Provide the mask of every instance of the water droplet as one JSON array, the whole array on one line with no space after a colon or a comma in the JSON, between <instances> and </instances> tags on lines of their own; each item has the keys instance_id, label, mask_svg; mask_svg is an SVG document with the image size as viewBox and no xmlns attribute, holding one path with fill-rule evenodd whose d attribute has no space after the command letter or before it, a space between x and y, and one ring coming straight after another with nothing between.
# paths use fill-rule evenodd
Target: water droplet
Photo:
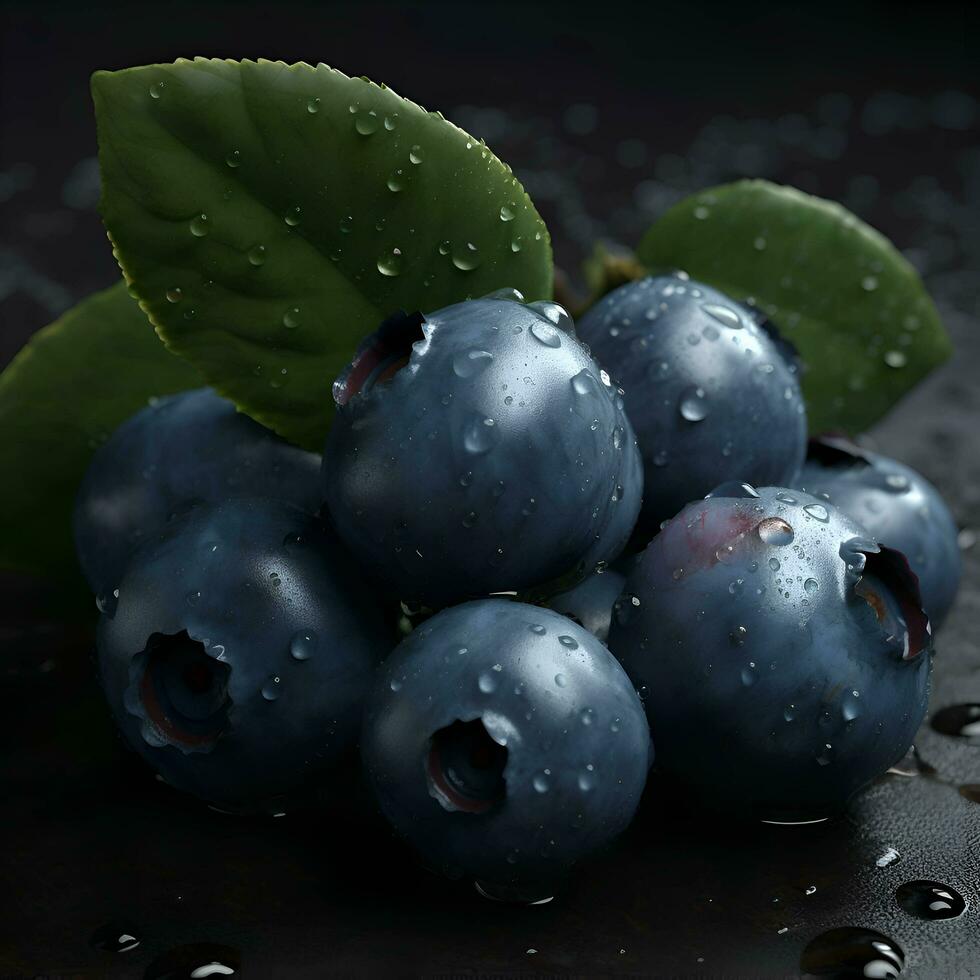
<instances>
[{"instance_id":1,"label":"water droplet","mask_svg":"<svg viewBox=\"0 0 980 980\"><path fill-rule=\"evenodd\" d=\"M905 912L917 918L934 921L958 917L966 910L967 904L964 898L950 886L938 882L923 880L915 880L903 884L896 889L896 898L898 903Z\"/></svg>"},{"instance_id":2,"label":"water droplet","mask_svg":"<svg viewBox=\"0 0 980 980\"><path fill-rule=\"evenodd\" d=\"M532 780L532 784L535 791L542 794L548 791L550 787L550 782L547 776L542 773L537 773Z\"/></svg>"},{"instance_id":3,"label":"water droplet","mask_svg":"<svg viewBox=\"0 0 980 980\"><path fill-rule=\"evenodd\" d=\"M442 240L438 246L438 250L439 254L444 256L448 255L451 249L451 243L447 240Z\"/></svg>"},{"instance_id":4,"label":"water droplet","mask_svg":"<svg viewBox=\"0 0 980 980\"><path fill-rule=\"evenodd\" d=\"M792 722L796 716L796 704L788 704L784 710L783 715L785 722Z\"/></svg>"},{"instance_id":5,"label":"water droplet","mask_svg":"<svg viewBox=\"0 0 980 980\"><path fill-rule=\"evenodd\" d=\"M892 847L888 847L875 861L876 867L881 868L887 867L899 860L900 856L898 851Z\"/></svg>"},{"instance_id":6,"label":"water droplet","mask_svg":"<svg viewBox=\"0 0 980 980\"><path fill-rule=\"evenodd\" d=\"M583 725L590 726L594 720L594 712L592 708L587 707L582 709L579 715L580 720Z\"/></svg>"},{"instance_id":7,"label":"water droplet","mask_svg":"<svg viewBox=\"0 0 980 980\"><path fill-rule=\"evenodd\" d=\"M549 322L541 320L535 320L530 327L530 333L543 345L550 348L559 348L561 345L560 331Z\"/></svg>"},{"instance_id":8,"label":"water droplet","mask_svg":"<svg viewBox=\"0 0 980 980\"><path fill-rule=\"evenodd\" d=\"M453 359L453 371L459 378L471 378L487 370L493 361L493 354L487 351L478 349L471 349L458 353Z\"/></svg>"},{"instance_id":9,"label":"water droplet","mask_svg":"<svg viewBox=\"0 0 980 980\"><path fill-rule=\"evenodd\" d=\"M795 533L791 525L783 519L776 517L770 517L762 520L757 527L757 533L761 540L767 544L775 546L782 546L790 544L794 539ZM777 559L773 558L769 562L770 568L777 571L780 566Z\"/></svg>"},{"instance_id":10,"label":"water droplet","mask_svg":"<svg viewBox=\"0 0 980 980\"><path fill-rule=\"evenodd\" d=\"M709 410L704 389L693 386L686 389L682 394L678 404L679 413L686 421L694 423L702 421L707 417Z\"/></svg>"},{"instance_id":11,"label":"water droplet","mask_svg":"<svg viewBox=\"0 0 980 980\"><path fill-rule=\"evenodd\" d=\"M698 220L706 220L710 215L710 208L700 205L693 210L694 217Z\"/></svg>"},{"instance_id":12,"label":"water droplet","mask_svg":"<svg viewBox=\"0 0 980 980\"><path fill-rule=\"evenodd\" d=\"M478 521L478 516L476 512L470 511L463 517L461 522L463 527L468 528L472 528Z\"/></svg>"},{"instance_id":13,"label":"water droplet","mask_svg":"<svg viewBox=\"0 0 980 980\"><path fill-rule=\"evenodd\" d=\"M563 673L556 674L554 679L556 686L561 687L565 687L567 683L567 679Z\"/></svg>"},{"instance_id":14,"label":"water droplet","mask_svg":"<svg viewBox=\"0 0 980 980\"><path fill-rule=\"evenodd\" d=\"M849 693L844 695L842 702L841 711L842 716L845 722L851 722L861 715L860 698L860 694L857 690L853 690Z\"/></svg>"},{"instance_id":15,"label":"water droplet","mask_svg":"<svg viewBox=\"0 0 980 980\"><path fill-rule=\"evenodd\" d=\"M547 632L546 628L542 625L538 624L533 624L529 626L529 630L536 635L545 635Z\"/></svg>"},{"instance_id":16,"label":"water droplet","mask_svg":"<svg viewBox=\"0 0 980 980\"><path fill-rule=\"evenodd\" d=\"M409 156L410 162L414 165L418 165L422 163L424 159L424 153L423 148L417 144L411 147Z\"/></svg>"},{"instance_id":17,"label":"water droplet","mask_svg":"<svg viewBox=\"0 0 980 980\"><path fill-rule=\"evenodd\" d=\"M131 951L140 945L140 931L136 925L129 920L117 920L108 923L95 930L90 937L90 945L94 948L99 950L117 953L123 953Z\"/></svg>"},{"instance_id":18,"label":"water droplet","mask_svg":"<svg viewBox=\"0 0 980 980\"><path fill-rule=\"evenodd\" d=\"M286 211L283 217L285 224L290 227L295 227L299 225L301 218L301 208L298 206L294 206Z\"/></svg>"},{"instance_id":19,"label":"water droplet","mask_svg":"<svg viewBox=\"0 0 980 980\"><path fill-rule=\"evenodd\" d=\"M174 287L166 290L165 296L168 302L172 304L178 303L183 297L182 290L178 287Z\"/></svg>"},{"instance_id":20,"label":"water droplet","mask_svg":"<svg viewBox=\"0 0 980 980\"><path fill-rule=\"evenodd\" d=\"M317 643L317 633L310 631L298 631L292 637L290 643L290 653L293 658L298 661L305 661L311 658L316 651Z\"/></svg>"},{"instance_id":21,"label":"water droplet","mask_svg":"<svg viewBox=\"0 0 980 980\"><path fill-rule=\"evenodd\" d=\"M379 126L380 122L374 110L356 110L354 114L354 128L357 133L362 136L369 136L376 132Z\"/></svg>"},{"instance_id":22,"label":"water droplet","mask_svg":"<svg viewBox=\"0 0 980 980\"><path fill-rule=\"evenodd\" d=\"M886 365L892 368L903 368L907 363L907 356L902 351L894 350L889 350L885 352L883 359Z\"/></svg>"},{"instance_id":23,"label":"water droplet","mask_svg":"<svg viewBox=\"0 0 980 980\"><path fill-rule=\"evenodd\" d=\"M808 504L803 507L803 512L812 518L822 523L828 523L830 515L827 508L820 504Z\"/></svg>"},{"instance_id":24,"label":"water droplet","mask_svg":"<svg viewBox=\"0 0 980 980\"><path fill-rule=\"evenodd\" d=\"M812 594L819 589L819 584L817 580L813 578L807 578L804 582L804 589L808 594Z\"/></svg>"},{"instance_id":25,"label":"water droplet","mask_svg":"<svg viewBox=\"0 0 980 980\"><path fill-rule=\"evenodd\" d=\"M236 149L227 154L225 161L227 166L234 169L240 166L241 162L241 156L240 151Z\"/></svg>"},{"instance_id":26,"label":"water droplet","mask_svg":"<svg viewBox=\"0 0 980 980\"><path fill-rule=\"evenodd\" d=\"M748 636L748 631L746 627L741 625L734 627L736 628L729 633L729 638L732 643L737 646L743 646Z\"/></svg>"},{"instance_id":27,"label":"water droplet","mask_svg":"<svg viewBox=\"0 0 980 980\"><path fill-rule=\"evenodd\" d=\"M801 956L800 965L801 972L818 976L858 977L875 978L879 980L895 980L902 973L905 963L904 953L898 944L883 934L871 929L855 927L843 927L832 929L819 935L806 946Z\"/></svg>"},{"instance_id":28,"label":"water droplet","mask_svg":"<svg viewBox=\"0 0 980 980\"><path fill-rule=\"evenodd\" d=\"M742 320L737 311L729 307L717 304L703 304L701 308L706 313L725 326L731 329L738 329L742 328L743 324Z\"/></svg>"},{"instance_id":29,"label":"water droplet","mask_svg":"<svg viewBox=\"0 0 980 980\"><path fill-rule=\"evenodd\" d=\"M932 717L930 723L932 728L939 733L949 736L963 738L973 738L980 737L980 704L974 703L965 703L945 707L938 710Z\"/></svg>"},{"instance_id":30,"label":"water droplet","mask_svg":"<svg viewBox=\"0 0 980 980\"><path fill-rule=\"evenodd\" d=\"M819 748L815 757L818 765L823 766L829 765L833 761L834 751L831 743L825 743Z\"/></svg>"},{"instance_id":31,"label":"water droplet","mask_svg":"<svg viewBox=\"0 0 980 980\"><path fill-rule=\"evenodd\" d=\"M317 97L313 97L308 100L306 107L308 113L315 114L319 111L320 105L320 99Z\"/></svg>"},{"instance_id":32,"label":"water droplet","mask_svg":"<svg viewBox=\"0 0 980 980\"><path fill-rule=\"evenodd\" d=\"M767 246L766 238L760 235L755 238L753 242L753 248L757 251L761 251L765 250Z\"/></svg>"},{"instance_id":33,"label":"water droplet","mask_svg":"<svg viewBox=\"0 0 980 980\"><path fill-rule=\"evenodd\" d=\"M206 214L202 213L192 219L189 225L189 229L192 235L199 238L206 236L210 230L209 225L209 220Z\"/></svg>"},{"instance_id":34,"label":"water droplet","mask_svg":"<svg viewBox=\"0 0 980 980\"><path fill-rule=\"evenodd\" d=\"M352 215L345 215L339 222L339 231L343 234L349 234L353 227L354 220Z\"/></svg>"},{"instance_id":35,"label":"water droplet","mask_svg":"<svg viewBox=\"0 0 980 980\"><path fill-rule=\"evenodd\" d=\"M741 683L745 686L752 686L758 678L755 663L750 663L741 670Z\"/></svg>"},{"instance_id":36,"label":"water droplet","mask_svg":"<svg viewBox=\"0 0 980 980\"><path fill-rule=\"evenodd\" d=\"M266 247L260 244L252 247L247 253L247 257L250 264L257 267L262 265L265 261L266 257Z\"/></svg>"},{"instance_id":37,"label":"water droplet","mask_svg":"<svg viewBox=\"0 0 980 980\"><path fill-rule=\"evenodd\" d=\"M871 292L878 288L878 279L872 275L867 275L861 279L861 286L864 291Z\"/></svg>"},{"instance_id":38,"label":"water droplet","mask_svg":"<svg viewBox=\"0 0 980 980\"><path fill-rule=\"evenodd\" d=\"M166 84L162 81L158 81L150 86L149 90L149 94L152 99L157 100L161 98Z\"/></svg>"},{"instance_id":39,"label":"water droplet","mask_svg":"<svg viewBox=\"0 0 980 980\"><path fill-rule=\"evenodd\" d=\"M393 113L385 116L384 122L384 126L387 131L393 131L397 128L398 115L397 113Z\"/></svg>"},{"instance_id":40,"label":"water droplet","mask_svg":"<svg viewBox=\"0 0 980 980\"><path fill-rule=\"evenodd\" d=\"M399 248L394 248L382 254L377 260L377 270L383 275L389 277L394 277L399 275L402 270L404 263L404 256Z\"/></svg>"},{"instance_id":41,"label":"water droplet","mask_svg":"<svg viewBox=\"0 0 980 980\"><path fill-rule=\"evenodd\" d=\"M199 601L201 597L201 591L195 590L187 593L185 597L187 604L192 605L196 605Z\"/></svg>"},{"instance_id":42,"label":"water droplet","mask_svg":"<svg viewBox=\"0 0 980 980\"><path fill-rule=\"evenodd\" d=\"M514 253L519 253L522 248L522 240L521 236L515 236L511 242L511 251Z\"/></svg>"},{"instance_id":43,"label":"water droplet","mask_svg":"<svg viewBox=\"0 0 980 980\"><path fill-rule=\"evenodd\" d=\"M395 169L389 176L386 182L386 185L390 191L394 193L400 192L406 187L406 180L402 169Z\"/></svg>"},{"instance_id":44,"label":"water droplet","mask_svg":"<svg viewBox=\"0 0 980 980\"><path fill-rule=\"evenodd\" d=\"M482 454L491 450L496 443L497 435L494 419L480 416L473 416L466 427L463 437L463 443L465 450L473 454Z\"/></svg>"},{"instance_id":45,"label":"water droplet","mask_svg":"<svg viewBox=\"0 0 980 980\"><path fill-rule=\"evenodd\" d=\"M501 206L499 214L500 214L500 220L504 222L508 222L514 219L516 211L516 205L511 203Z\"/></svg>"},{"instance_id":46,"label":"water droplet","mask_svg":"<svg viewBox=\"0 0 980 980\"><path fill-rule=\"evenodd\" d=\"M574 638L568 635L561 635L557 638L561 644L568 649L573 650L578 649L579 644Z\"/></svg>"},{"instance_id":47,"label":"water droplet","mask_svg":"<svg viewBox=\"0 0 980 980\"><path fill-rule=\"evenodd\" d=\"M498 678L495 672L489 671L480 674L478 681L478 687L481 692L486 694L493 693L496 689L498 682Z\"/></svg>"},{"instance_id":48,"label":"water droplet","mask_svg":"<svg viewBox=\"0 0 980 980\"><path fill-rule=\"evenodd\" d=\"M594 767L590 763L583 772L582 770L578 775L578 783L579 789L583 792L588 792L595 788L596 782L596 777L594 771Z\"/></svg>"},{"instance_id":49,"label":"water droplet","mask_svg":"<svg viewBox=\"0 0 980 980\"><path fill-rule=\"evenodd\" d=\"M598 396L600 391L599 384L592 373L587 369L583 369L571 379L571 385L574 392L579 395L584 396Z\"/></svg>"},{"instance_id":50,"label":"water droplet","mask_svg":"<svg viewBox=\"0 0 980 980\"><path fill-rule=\"evenodd\" d=\"M481 262L481 257L478 249L476 245L470 242L466 242L460 246L452 249L452 262L455 267L461 271L471 271L477 268Z\"/></svg>"},{"instance_id":51,"label":"water droplet","mask_svg":"<svg viewBox=\"0 0 980 980\"><path fill-rule=\"evenodd\" d=\"M272 675L261 688L261 694L264 699L271 702L277 700L280 694L281 686L280 676L276 675Z\"/></svg>"},{"instance_id":52,"label":"water droplet","mask_svg":"<svg viewBox=\"0 0 980 980\"><path fill-rule=\"evenodd\" d=\"M656 467L662 467L666 465L668 461L668 453L664 450L658 450L651 459Z\"/></svg>"}]
</instances>

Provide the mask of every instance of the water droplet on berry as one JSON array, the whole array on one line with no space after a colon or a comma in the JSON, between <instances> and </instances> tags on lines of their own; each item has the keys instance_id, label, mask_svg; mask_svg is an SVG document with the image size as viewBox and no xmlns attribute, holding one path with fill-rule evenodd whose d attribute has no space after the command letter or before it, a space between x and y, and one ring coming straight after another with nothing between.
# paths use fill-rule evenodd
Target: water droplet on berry
<instances>
[{"instance_id":1,"label":"water droplet on berry","mask_svg":"<svg viewBox=\"0 0 980 980\"><path fill-rule=\"evenodd\" d=\"M682 393L678 406L680 414L686 421L694 423L703 421L709 413L709 408L704 390L699 387L693 386L688 388Z\"/></svg>"},{"instance_id":2,"label":"water droplet on berry","mask_svg":"<svg viewBox=\"0 0 980 980\"><path fill-rule=\"evenodd\" d=\"M827 508L820 504L808 504L803 507L803 512L812 518L822 523L828 523L830 515Z\"/></svg>"},{"instance_id":3,"label":"water droplet on berry","mask_svg":"<svg viewBox=\"0 0 980 980\"><path fill-rule=\"evenodd\" d=\"M459 378L471 378L480 374L488 368L493 361L493 354L487 351L478 349L470 349L457 354L453 361L453 371Z\"/></svg>"},{"instance_id":4,"label":"water droplet on berry","mask_svg":"<svg viewBox=\"0 0 980 980\"><path fill-rule=\"evenodd\" d=\"M317 636L315 632L309 631L298 631L293 636L290 642L290 654L292 658L298 661L305 661L311 658L316 651L317 641Z\"/></svg>"},{"instance_id":5,"label":"water droplet on berry","mask_svg":"<svg viewBox=\"0 0 980 980\"><path fill-rule=\"evenodd\" d=\"M210 230L209 225L209 220L206 214L202 213L192 219L189 225L190 233L195 237L201 238L206 236Z\"/></svg>"},{"instance_id":6,"label":"water droplet on berry","mask_svg":"<svg viewBox=\"0 0 980 980\"><path fill-rule=\"evenodd\" d=\"M743 324L742 319L736 311L726 306L715 304L702 304L702 310L718 322L729 328L734 329L742 328Z\"/></svg>"},{"instance_id":7,"label":"water droplet on berry","mask_svg":"<svg viewBox=\"0 0 980 980\"><path fill-rule=\"evenodd\" d=\"M560 332L550 323L539 320L535 320L530 328L530 332L535 339L545 346L551 348L559 348L561 344Z\"/></svg>"},{"instance_id":8,"label":"water droplet on berry","mask_svg":"<svg viewBox=\"0 0 980 980\"><path fill-rule=\"evenodd\" d=\"M789 545L794 540L795 534L791 525L780 517L770 517L762 520L757 527L757 533L761 540L767 544L775 546ZM770 567L777 571L780 563L775 559L770 559Z\"/></svg>"},{"instance_id":9,"label":"water droplet on berry","mask_svg":"<svg viewBox=\"0 0 980 980\"><path fill-rule=\"evenodd\" d=\"M280 676L276 675L272 675L263 685L261 689L261 694L264 699L271 702L277 700L280 694L281 686Z\"/></svg>"}]
</instances>

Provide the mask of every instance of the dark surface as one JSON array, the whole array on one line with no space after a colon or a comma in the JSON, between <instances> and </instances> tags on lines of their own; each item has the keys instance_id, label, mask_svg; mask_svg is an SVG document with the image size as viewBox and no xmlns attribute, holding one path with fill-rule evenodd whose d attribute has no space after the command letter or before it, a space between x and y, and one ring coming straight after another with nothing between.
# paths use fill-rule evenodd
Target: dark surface
<instances>
[{"instance_id":1,"label":"dark surface","mask_svg":"<svg viewBox=\"0 0 980 980\"><path fill-rule=\"evenodd\" d=\"M955 343L956 355L872 432L874 447L922 470L946 495L963 532L965 585L938 641L931 710L980 699L980 548L972 545L980 520L980 350L977 267L980 249L980 143L976 77L968 74L978 14L966 5L825 7L821 15L769 6L603 8L571 17L571 6L525 10L463 5L251 8L247 5L7 6L3 11L0 134L0 365L38 328L80 297L115 280L116 271L95 213L94 134L86 82L90 70L196 54L320 59L385 81L487 139L524 181L555 235L558 261L572 273L596 237L633 244L651 219L687 190L742 175L774 177L840 199L894 238L925 275ZM246 976L315 977L330 973L611 973L796 976L804 947L823 930L850 925L877 929L903 947L909 977L980 977L980 807L957 789L980 782L980 740L957 739L924 727L916 743L935 776L885 776L857 801L844 821L810 827L740 827L718 816L691 815L667 784L652 780L643 813L617 848L547 906L498 906L420 870L352 793L337 814L288 815L263 824L210 811L161 786L118 742L93 680L89 629L46 620L36 611L40 588L8 576L0 608L5 710L0 717L3 846L0 852L0 974L141 977L156 957L179 945L200 942L232 947ZM955 887L969 905L958 918L928 922L903 912L894 890L919 878ZM115 919L129 920L142 943L120 954L89 946L93 932Z\"/></svg>"}]
</instances>

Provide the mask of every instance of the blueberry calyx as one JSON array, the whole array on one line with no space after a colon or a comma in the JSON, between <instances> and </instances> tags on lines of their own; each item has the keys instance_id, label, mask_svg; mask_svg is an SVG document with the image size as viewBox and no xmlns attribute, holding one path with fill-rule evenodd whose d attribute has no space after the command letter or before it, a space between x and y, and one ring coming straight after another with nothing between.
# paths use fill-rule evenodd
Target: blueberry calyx
<instances>
[{"instance_id":1,"label":"blueberry calyx","mask_svg":"<svg viewBox=\"0 0 980 980\"><path fill-rule=\"evenodd\" d=\"M487 812L506 796L506 785L503 773L507 760L507 749L491 737L482 720L478 718L465 722L458 719L432 736L425 764L430 793L445 810L478 814Z\"/></svg>"},{"instance_id":2,"label":"blueberry calyx","mask_svg":"<svg viewBox=\"0 0 980 980\"><path fill-rule=\"evenodd\" d=\"M888 633L888 640L901 647L901 660L910 661L931 649L932 633L930 622L922 607L917 578L903 553L879 544L874 550L868 547L860 552L864 558L864 563L854 587L854 592L872 608L879 623Z\"/></svg>"},{"instance_id":3,"label":"blueberry calyx","mask_svg":"<svg viewBox=\"0 0 980 980\"><path fill-rule=\"evenodd\" d=\"M857 465L868 466L872 465L870 458L861 448L844 434L834 433L826 433L809 439L807 449L807 461L815 462L828 467L852 467Z\"/></svg>"},{"instance_id":4,"label":"blueberry calyx","mask_svg":"<svg viewBox=\"0 0 980 980\"><path fill-rule=\"evenodd\" d=\"M356 394L369 392L374 386L388 382L398 371L409 363L414 344L425 339L425 317L419 312L409 314L400 311L385 320L377 330L362 342L348 367L333 384L332 391L334 400L338 406L345 406Z\"/></svg>"},{"instance_id":5,"label":"blueberry calyx","mask_svg":"<svg viewBox=\"0 0 980 980\"><path fill-rule=\"evenodd\" d=\"M131 673L132 682L126 696L128 710L143 720L143 737L152 745L171 745L186 753L210 751L228 728L229 714L232 704L228 691L230 666L216 658L222 647L216 646L214 656L208 653L203 642L191 638L185 630L175 634L152 634L143 650L133 658Z\"/></svg>"}]
</instances>

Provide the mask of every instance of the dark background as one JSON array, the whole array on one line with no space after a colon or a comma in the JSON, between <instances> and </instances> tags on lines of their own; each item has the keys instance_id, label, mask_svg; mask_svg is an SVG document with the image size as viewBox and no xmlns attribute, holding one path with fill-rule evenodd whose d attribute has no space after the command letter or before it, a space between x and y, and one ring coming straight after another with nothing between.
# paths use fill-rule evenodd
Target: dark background
<instances>
[{"instance_id":1,"label":"dark background","mask_svg":"<svg viewBox=\"0 0 980 980\"><path fill-rule=\"evenodd\" d=\"M956 354L868 435L869 443L916 466L943 490L961 527L965 575L960 600L938 639L932 707L980 701L980 549L974 546L980 523L980 274L980 86L976 67L980 16L972 4L668 5L349 4L161 3L3 4L0 66L0 368L36 329L118 274L96 214L98 180L88 77L92 71L196 55L318 61L381 81L485 139L522 179L553 232L558 265L581 284L580 263L597 241L632 246L655 217L690 190L742 176L762 176L838 199L890 236L925 277L955 344ZM238 820L204 809L157 784L117 743L92 678L90 629L40 615L43 587L6 575L0 581L3 710L0 714L0 975L163 976L166 951L193 942L222 943L224 961L250 977L313 977L333 973L411 974L578 973L785 977L799 974L801 951L814 936L834 926L876 927L903 947L910 977L980 977L980 807L960 787L980 783L980 738L950 738L925 725L917 742L934 775L885 776L857 801L846 819L814 828L739 828L718 815L693 814L655 779L638 821L619 845L548 906L499 907L425 873L350 799L333 814L293 815L268 823ZM950 884L970 903L960 918L932 923L911 917L895 902L895 887L917 877ZM141 945L116 955L90 946L93 931L122 916ZM900 857L877 866L889 847Z\"/></svg>"}]
</instances>

